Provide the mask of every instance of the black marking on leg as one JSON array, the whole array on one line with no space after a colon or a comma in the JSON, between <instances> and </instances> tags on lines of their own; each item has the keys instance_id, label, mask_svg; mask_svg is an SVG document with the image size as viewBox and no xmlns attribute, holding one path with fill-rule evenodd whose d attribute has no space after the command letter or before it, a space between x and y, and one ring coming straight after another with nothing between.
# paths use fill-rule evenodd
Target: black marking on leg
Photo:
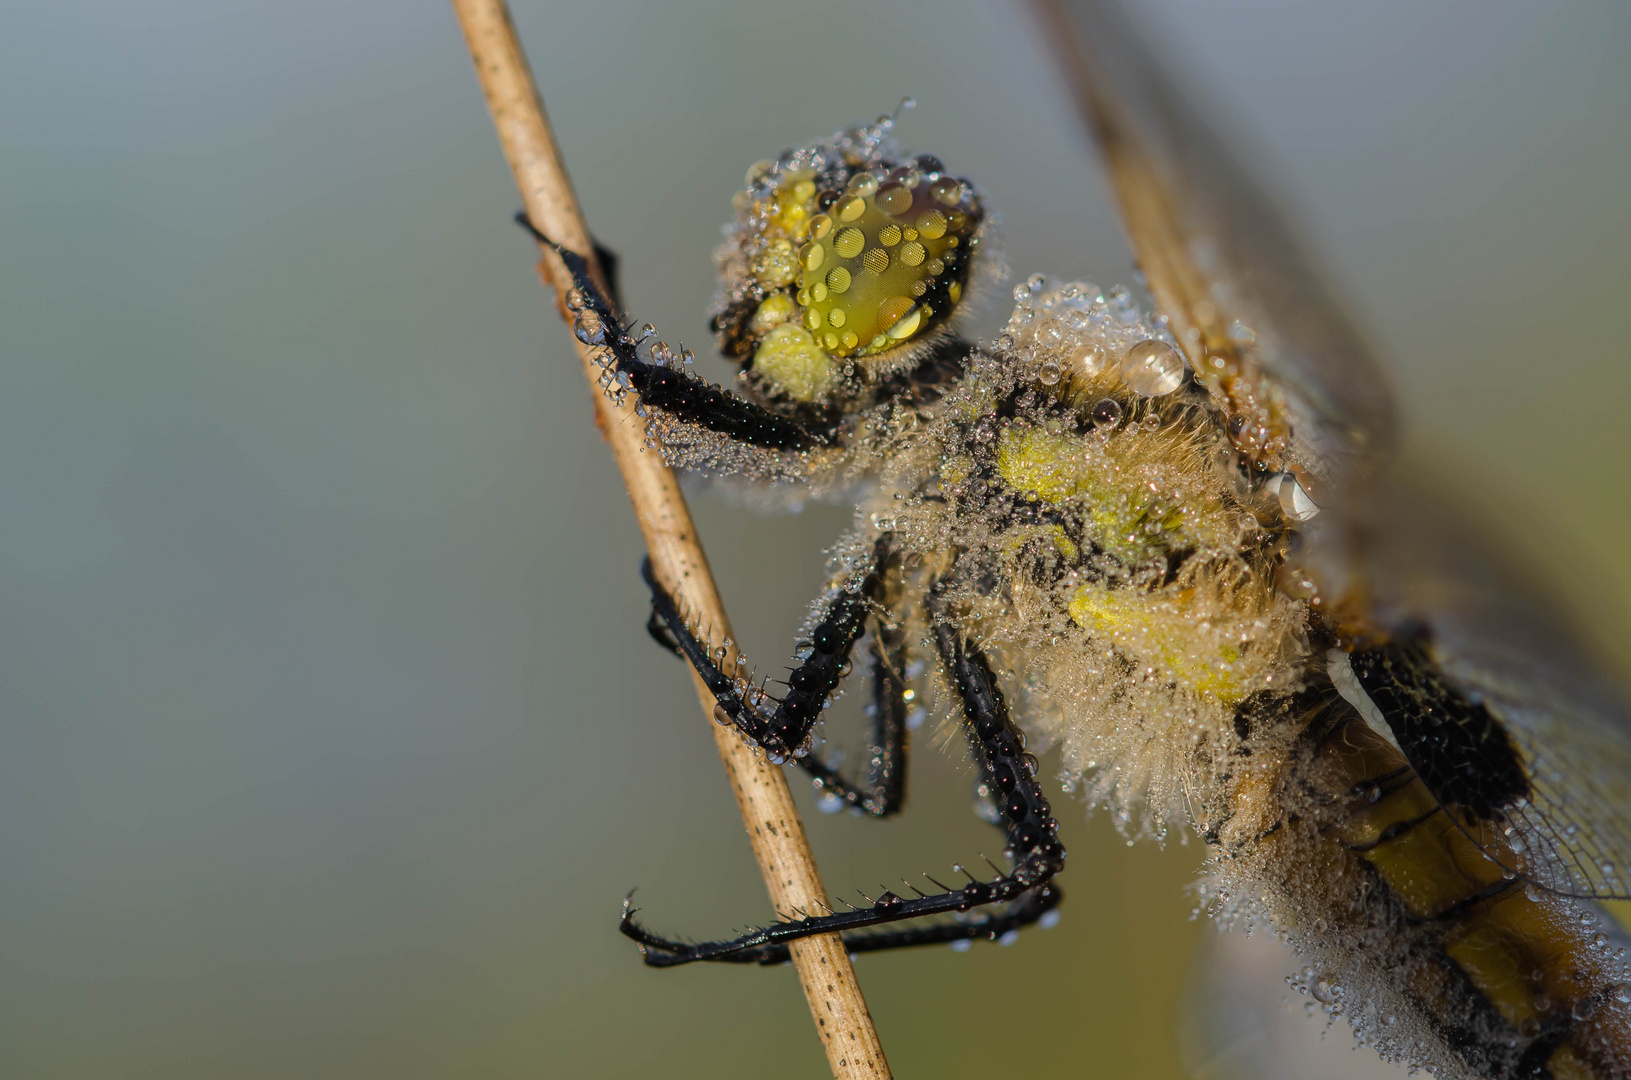
<instances>
[{"instance_id":1,"label":"black marking on leg","mask_svg":"<svg viewBox=\"0 0 1631 1080\"><path fill-rule=\"evenodd\" d=\"M774 963L786 958L786 943L811 935L849 931L936 914L962 913L990 904L1003 904L1005 908L966 923L950 923L845 938L846 947L859 952L1004 934L1042 916L1061 899L1049 880L1063 868L1065 855L1050 808L1035 779L1033 760L1024 753L1020 733L1008 716L1005 701L986 658L951 627L937 620L936 633L940 656L956 685L971 739L1001 811L1013 869L984 882L970 875L967 886L908 899L888 890L861 909L784 921L726 941L692 944L657 936L635 922L633 909L626 905L619 930L639 944L647 965L665 967L698 961Z\"/></svg>"},{"instance_id":2,"label":"black marking on leg","mask_svg":"<svg viewBox=\"0 0 1631 1080\"><path fill-rule=\"evenodd\" d=\"M552 241L533 226L523 213L516 218L539 242L548 245L559 255L573 279L575 295L567 301L575 313L575 332L580 341L596 349L603 372L600 386L615 396L632 390L643 405L679 421L694 424L737 442L779 451L799 451L831 443L831 434L814 432L757 404L668 365L641 359L638 347L644 339L630 338L611 304L595 283L585 257Z\"/></svg>"}]
</instances>

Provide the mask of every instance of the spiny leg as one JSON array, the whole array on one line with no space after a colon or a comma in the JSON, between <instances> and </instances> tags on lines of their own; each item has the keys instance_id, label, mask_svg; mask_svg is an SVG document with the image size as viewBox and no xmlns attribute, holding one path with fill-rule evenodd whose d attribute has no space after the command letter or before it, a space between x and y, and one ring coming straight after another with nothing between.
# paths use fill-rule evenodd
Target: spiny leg
<instances>
[{"instance_id":1,"label":"spiny leg","mask_svg":"<svg viewBox=\"0 0 1631 1080\"><path fill-rule=\"evenodd\" d=\"M539 242L552 248L560 257L574 280L574 294L567 301L574 314L574 331L579 340L596 349L603 369L599 386L617 399L627 392L634 392L641 404L681 422L696 425L736 442L774 451L800 451L831 443L831 433L814 431L728 391L713 386L678 366L667 346L659 342L644 360L638 348L654 331L630 338L612 305L593 280L585 257L552 241L533 226L523 213L516 218Z\"/></svg>"},{"instance_id":2,"label":"spiny leg","mask_svg":"<svg viewBox=\"0 0 1631 1080\"><path fill-rule=\"evenodd\" d=\"M652 616L646 628L656 641L687 659L716 696L716 716L735 725L743 734L777 760L807 757L809 737L828 697L844 678L854 645L861 636L874 599L879 596L890 555L889 538L881 536L875 544L875 562L868 572L835 594L809 637L809 652L787 678L788 691L778 701L762 686L756 686L736 672L727 673L699 636L652 573L649 560L642 564L642 575L652 593ZM811 762L813 774L832 778L831 771Z\"/></svg>"},{"instance_id":3,"label":"spiny leg","mask_svg":"<svg viewBox=\"0 0 1631 1080\"><path fill-rule=\"evenodd\" d=\"M846 949L857 952L1004 935L1040 918L1059 903L1061 894L1050 881L1063 867L1065 855L1047 800L1042 793L988 661L950 625L936 621L937 650L956 687L971 740L998 801L1013 869L984 883L970 876L970 884L931 895L921 893L909 900L889 891L872 901L871 906L783 922L728 941L689 944L659 937L639 926L627 901L620 930L641 945L646 964L666 967L700 960L770 964L787 959L786 943L809 935L854 930L935 914L964 912L991 903L1005 906L975 919L844 937Z\"/></svg>"},{"instance_id":4,"label":"spiny leg","mask_svg":"<svg viewBox=\"0 0 1631 1080\"><path fill-rule=\"evenodd\" d=\"M911 693L904 674L906 659L906 629L897 608L901 591L897 565L880 541L876 584L870 597L876 610L872 620L872 637L868 644L872 695L870 736L866 749L868 768L865 788L843 777L837 770L807 755L797 761L812 777L817 791L831 803L822 809L837 809L847 805L873 817L883 818L898 812L904 802L907 748L907 723Z\"/></svg>"},{"instance_id":5,"label":"spiny leg","mask_svg":"<svg viewBox=\"0 0 1631 1080\"><path fill-rule=\"evenodd\" d=\"M817 791L837 804L834 809L851 806L872 817L888 817L899 810L904 800L908 689L902 671L905 660L905 630L890 606L898 600L899 582L892 578L888 537L878 540L875 568L860 582L831 599L810 641L799 645L808 651L789 679L790 686L827 685L835 670L840 678L867 617L868 601L884 609L875 619L870 651L873 699L871 737L867 748L868 774L866 787L849 780L799 747L792 752L796 761L813 779ZM712 688L723 674L665 592L646 573L646 581L653 591L653 605L646 629L656 643L684 659L705 658L699 670ZM788 726L788 718L748 704L749 700L764 702L762 689L739 683L735 689L747 721L736 721L732 703L715 698L722 713L760 747L783 759L790 744L779 738L769 743L760 735L785 729L790 741L800 726ZM778 706L792 711L796 721L819 713L826 691L821 691L813 710L807 707L802 693L790 692ZM817 642L839 650L826 652Z\"/></svg>"}]
</instances>

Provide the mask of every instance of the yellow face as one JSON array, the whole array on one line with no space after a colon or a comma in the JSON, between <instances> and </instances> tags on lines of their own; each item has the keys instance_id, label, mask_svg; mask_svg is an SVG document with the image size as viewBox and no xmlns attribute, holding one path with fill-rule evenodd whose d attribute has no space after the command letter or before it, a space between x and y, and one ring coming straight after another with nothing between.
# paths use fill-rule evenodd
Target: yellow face
<instances>
[{"instance_id":1,"label":"yellow face","mask_svg":"<svg viewBox=\"0 0 1631 1080\"><path fill-rule=\"evenodd\" d=\"M740 360L770 392L803 403L823 402L833 394L847 366L883 365L943 323L961 301L983 211L969 183L944 174L937 161L848 160L761 164L749 172L749 190L738 199L739 218L721 261L730 299L714 320L726 355Z\"/></svg>"}]
</instances>

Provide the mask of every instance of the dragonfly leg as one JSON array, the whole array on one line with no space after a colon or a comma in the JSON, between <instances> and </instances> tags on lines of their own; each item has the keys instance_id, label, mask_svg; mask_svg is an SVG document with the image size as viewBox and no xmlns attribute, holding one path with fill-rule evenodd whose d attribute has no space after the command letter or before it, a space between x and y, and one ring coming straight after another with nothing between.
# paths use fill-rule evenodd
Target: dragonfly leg
<instances>
[{"instance_id":1,"label":"dragonfly leg","mask_svg":"<svg viewBox=\"0 0 1631 1080\"><path fill-rule=\"evenodd\" d=\"M908 885L918 895L908 898L887 890L867 906L790 919L726 941L691 944L656 935L634 920L635 909L626 902L620 930L641 946L647 965L665 967L698 961L773 964L787 959L787 943L811 935L845 931L845 947L856 952L984 938L1006 939L1010 933L1045 916L1063 897L1050 881L1064 866L1065 851L1057 838L1057 824L1034 776L1034 760L1024 753L1021 735L1009 716L1004 698L987 658L953 626L939 621L935 627L937 651L957 690L968 734L996 799L1012 866L985 881L968 874L968 883L956 889L934 882L942 891L928 895ZM957 920L871 933L852 932L933 914L959 915ZM968 912L991 905L1002 905L970 918Z\"/></svg>"}]
</instances>

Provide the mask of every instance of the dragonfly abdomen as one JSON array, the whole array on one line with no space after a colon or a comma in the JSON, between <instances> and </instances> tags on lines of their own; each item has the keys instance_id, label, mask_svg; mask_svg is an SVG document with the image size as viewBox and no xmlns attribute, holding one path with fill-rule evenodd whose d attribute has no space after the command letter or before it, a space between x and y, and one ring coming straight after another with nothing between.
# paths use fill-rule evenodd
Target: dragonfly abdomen
<instances>
[{"instance_id":1,"label":"dragonfly abdomen","mask_svg":"<svg viewBox=\"0 0 1631 1080\"><path fill-rule=\"evenodd\" d=\"M1249 919L1265 915L1310 963L1300 981L1332 1014L1347 1013L1364 1041L1446 1076L1623 1078L1631 1076L1631 988L1625 984L1621 934L1594 903L1549 894L1526 881L1498 824L1437 800L1400 753L1335 693L1316 688L1265 706L1270 717L1301 723L1302 736L1278 752L1256 752L1231 774L1223 796L1223 826L1204 830L1221 851L1214 863L1226 913Z\"/></svg>"}]
</instances>

